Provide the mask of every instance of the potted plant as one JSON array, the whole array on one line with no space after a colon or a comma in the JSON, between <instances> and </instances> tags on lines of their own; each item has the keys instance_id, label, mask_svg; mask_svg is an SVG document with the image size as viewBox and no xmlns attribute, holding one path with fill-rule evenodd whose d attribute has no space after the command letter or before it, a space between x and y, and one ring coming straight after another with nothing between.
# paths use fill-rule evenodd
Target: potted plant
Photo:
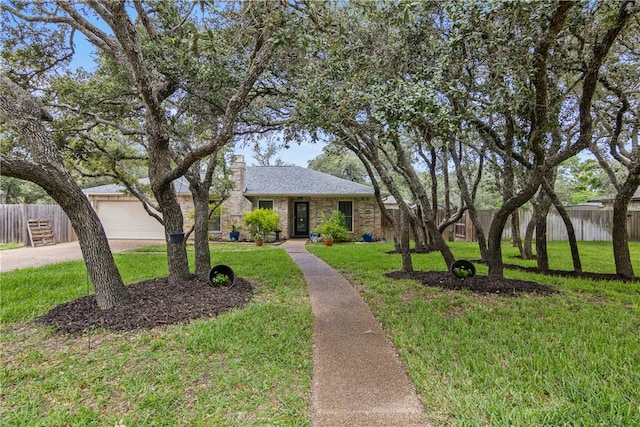
<instances>
[{"instance_id":1,"label":"potted plant","mask_svg":"<svg viewBox=\"0 0 640 427\"><path fill-rule=\"evenodd\" d=\"M249 229L257 245L263 245L265 236L279 229L280 229L280 216L271 209L262 209L264 208L244 213L244 220L245 224Z\"/></svg>"},{"instance_id":2,"label":"potted plant","mask_svg":"<svg viewBox=\"0 0 640 427\"><path fill-rule=\"evenodd\" d=\"M363 227L362 230L362 236L364 241L367 242L371 242L372 240L372 234L370 230L366 227Z\"/></svg>"},{"instance_id":3,"label":"potted plant","mask_svg":"<svg viewBox=\"0 0 640 427\"><path fill-rule=\"evenodd\" d=\"M313 232L319 234L327 246L331 246L334 241L338 242L347 240L349 233L346 227L344 215L341 211L334 210L328 220L324 220L326 215L322 214L323 223L314 229Z\"/></svg>"},{"instance_id":4,"label":"potted plant","mask_svg":"<svg viewBox=\"0 0 640 427\"><path fill-rule=\"evenodd\" d=\"M230 240L233 241L237 241L239 240L240 232L240 226L239 228L236 224L232 224L232 230L230 233Z\"/></svg>"},{"instance_id":5,"label":"potted plant","mask_svg":"<svg viewBox=\"0 0 640 427\"><path fill-rule=\"evenodd\" d=\"M451 273L458 279L463 279L470 278L475 276L476 272L475 266L470 261L466 260L456 260L451 264L450 269Z\"/></svg>"},{"instance_id":6,"label":"potted plant","mask_svg":"<svg viewBox=\"0 0 640 427\"><path fill-rule=\"evenodd\" d=\"M235 283L235 274L232 268L224 264L220 264L215 266L210 270L209 275L209 285L216 287L232 287Z\"/></svg>"}]
</instances>

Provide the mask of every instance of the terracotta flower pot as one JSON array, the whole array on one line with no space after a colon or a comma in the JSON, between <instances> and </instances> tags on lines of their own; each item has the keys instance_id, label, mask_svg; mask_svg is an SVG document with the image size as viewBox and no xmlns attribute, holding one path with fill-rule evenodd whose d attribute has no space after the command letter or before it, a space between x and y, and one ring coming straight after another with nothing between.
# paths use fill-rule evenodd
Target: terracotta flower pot
<instances>
[{"instance_id":1,"label":"terracotta flower pot","mask_svg":"<svg viewBox=\"0 0 640 427\"><path fill-rule=\"evenodd\" d=\"M334 242L334 240L332 239L324 239L324 244L327 246L332 246Z\"/></svg>"},{"instance_id":2,"label":"terracotta flower pot","mask_svg":"<svg viewBox=\"0 0 640 427\"><path fill-rule=\"evenodd\" d=\"M254 241L257 247L258 246L263 246L264 242L264 238L256 238Z\"/></svg>"}]
</instances>

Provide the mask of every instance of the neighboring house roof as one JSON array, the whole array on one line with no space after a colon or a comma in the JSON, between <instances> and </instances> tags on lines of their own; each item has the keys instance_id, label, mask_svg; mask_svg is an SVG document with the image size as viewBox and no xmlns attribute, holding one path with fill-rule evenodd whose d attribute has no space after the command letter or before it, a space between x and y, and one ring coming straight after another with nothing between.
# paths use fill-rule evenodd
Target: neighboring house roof
<instances>
[{"instance_id":1,"label":"neighboring house roof","mask_svg":"<svg viewBox=\"0 0 640 427\"><path fill-rule=\"evenodd\" d=\"M616 194L608 194L610 195L606 195L593 198L588 201L589 202L613 202L615 198ZM631 199L631 201L640 201L640 185L636 190L634 194Z\"/></svg>"},{"instance_id":2,"label":"neighboring house roof","mask_svg":"<svg viewBox=\"0 0 640 427\"><path fill-rule=\"evenodd\" d=\"M599 209L603 207L603 203L597 202L584 202L586 203L582 203L574 205L567 205L563 207L568 210L586 210Z\"/></svg>"},{"instance_id":3,"label":"neighboring house roof","mask_svg":"<svg viewBox=\"0 0 640 427\"><path fill-rule=\"evenodd\" d=\"M246 168L246 187L243 195L248 196L330 196L371 196L375 193L372 187L350 181L320 172L297 166L251 166ZM100 186L84 189L84 194L117 195L124 193L125 189L122 185L114 184ZM181 177L175 180L173 184L178 194L190 194L189 185L185 178ZM146 178L139 181L144 184L148 184L150 179Z\"/></svg>"},{"instance_id":4,"label":"neighboring house roof","mask_svg":"<svg viewBox=\"0 0 640 427\"><path fill-rule=\"evenodd\" d=\"M374 195L374 188L313 170L297 166L256 166L247 168L245 196L286 195L324 196L333 195L351 196L362 195Z\"/></svg>"}]
</instances>

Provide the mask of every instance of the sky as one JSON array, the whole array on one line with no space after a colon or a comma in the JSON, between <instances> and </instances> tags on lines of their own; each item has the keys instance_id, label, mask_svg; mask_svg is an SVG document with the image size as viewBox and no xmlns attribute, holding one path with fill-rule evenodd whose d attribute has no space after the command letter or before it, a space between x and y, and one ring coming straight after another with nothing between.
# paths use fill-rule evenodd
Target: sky
<instances>
[{"instance_id":1,"label":"sky","mask_svg":"<svg viewBox=\"0 0 640 427\"><path fill-rule=\"evenodd\" d=\"M290 165L292 164L303 167L307 167L309 161L320 155L325 144L321 143L316 144L304 141L299 144L294 143L290 143L288 149L283 149L272 157L272 163L277 159L281 159L285 164ZM247 165L252 166L257 166L258 162L253 156L253 150L249 148L240 149L236 148L233 153L243 155Z\"/></svg>"}]
</instances>

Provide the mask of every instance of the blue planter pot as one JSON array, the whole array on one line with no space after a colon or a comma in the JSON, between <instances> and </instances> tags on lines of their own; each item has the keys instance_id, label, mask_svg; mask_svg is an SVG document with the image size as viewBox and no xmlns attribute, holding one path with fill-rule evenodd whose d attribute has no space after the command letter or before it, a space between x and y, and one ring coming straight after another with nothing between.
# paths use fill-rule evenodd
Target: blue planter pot
<instances>
[{"instance_id":1,"label":"blue planter pot","mask_svg":"<svg viewBox=\"0 0 640 427\"><path fill-rule=\"evenodd\" d=\"M237 232L232 231L231 233L230 231L230 240L238 241L239 240L240 232L235 231Z\"/></svg>"},{"instance_id":2,"label":"blue planter pot","mask_svg":"<svg viewBox=\"0 0 640 427\"><path fill-rule=\"evenodd\" d=\"M362 235L365 242L371 242L372 240L372 234L370 233L366 233Z\"/></svg>"}]
</instances>

